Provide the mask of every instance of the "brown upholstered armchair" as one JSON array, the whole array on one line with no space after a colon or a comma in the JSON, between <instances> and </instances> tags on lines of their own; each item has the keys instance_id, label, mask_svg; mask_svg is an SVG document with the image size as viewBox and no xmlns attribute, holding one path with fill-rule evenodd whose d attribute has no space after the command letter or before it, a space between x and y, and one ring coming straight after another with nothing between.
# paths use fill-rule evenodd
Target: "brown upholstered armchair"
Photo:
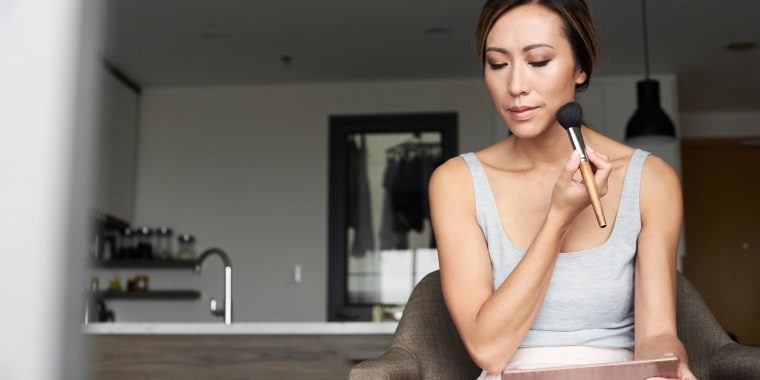
<instances>
[{"instance_id":1,"label":"brown upholstered armchair","mask_svg":"<svg viewBox=\"0 0 760 380\"><path fill-rule=\"evenodd\" d=\"M445 306L441 291L440 276L437 271L429 274L416 286L408 302L389 349L380 357L362 362L353 368L349 376L349 380L381 379L404 380L437 379L475 380L480 373L480 369L472 362L461 341ZM687 350L692 371L700 380L719 379L760 379L760 348L741 345L733 341L721 327L693 286L679 272L678 283L677 320L679 335Z\"/></svg>"}]
</instances>

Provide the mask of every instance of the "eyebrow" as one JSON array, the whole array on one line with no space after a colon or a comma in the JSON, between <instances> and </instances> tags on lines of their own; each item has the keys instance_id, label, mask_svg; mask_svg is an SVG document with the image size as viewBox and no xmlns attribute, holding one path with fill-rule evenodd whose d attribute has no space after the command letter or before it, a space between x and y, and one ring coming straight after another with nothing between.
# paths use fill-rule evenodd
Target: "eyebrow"
<instances>
[{"instance_id":1,"label":"eyebrow","mask_svg":"<svg viewBox=\"0 0 760 380\"><path fill-rule=\"evenodd\" d=\"M555 49L552 45L544 43L535 43L537 44L533 44L525 46L522 50L524 52L543 47L552 48L550 49ZM509 53L506 49L495 47L488 47L484 50L487 52L493 51L498 53L505 54L509 54Z\"/></svg>"}]
</instances>

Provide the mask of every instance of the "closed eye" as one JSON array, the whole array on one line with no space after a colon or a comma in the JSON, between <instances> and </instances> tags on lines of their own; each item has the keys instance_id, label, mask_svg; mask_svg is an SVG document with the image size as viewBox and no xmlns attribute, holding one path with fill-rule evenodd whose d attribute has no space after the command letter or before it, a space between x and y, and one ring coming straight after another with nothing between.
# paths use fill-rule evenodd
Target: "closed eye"
<instances>
[{"instance_id":1,"label":"closed eye","mask_svg":"<svg viewBox=\"0 0 760 380\"><path fill-rule=\"evenodd\" d=\"M529 64L533 67L543 67L547 65L551 60L542 60L544 61L532 62Z\"/></svg>"},{"instance_id":2,"label":"closed eye","mask_svg":"<svg viewBox=\"0 0 760 380\"><path fill-rule=\"evenodd\" d=\"M495 63L489 62L488 65L489 66L491 70L498 70L502 68L507 66L507 63Z\"/></svg>"}]
</instances>

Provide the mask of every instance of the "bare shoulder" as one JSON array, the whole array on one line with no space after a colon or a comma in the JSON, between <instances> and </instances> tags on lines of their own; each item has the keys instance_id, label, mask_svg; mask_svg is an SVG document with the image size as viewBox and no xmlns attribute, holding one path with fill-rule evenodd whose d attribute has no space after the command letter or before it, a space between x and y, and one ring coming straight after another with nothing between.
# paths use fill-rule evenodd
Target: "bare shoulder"
<instances>
[{"instance_id":1,"label":"bare shoulder","mask_svg":"<svg viewBox=\"0 0 760 380\"><path fill-rule=\"evenodd\" d=\"M682 213L682 195L680 179L676 172L665 160L658 156L650 154L645 162L641 178L640 197L640 206L642 214L642 220L645 224L654 223L658 224L670 222L679 223Z\"/></svg>"},{"instance_id":2,"label":"bare shoulder","mask_svg":"<svg viewBox=\"0 0 760 380\"><path fill-rule=\"evenodd\" d=\"M461 194L472 187L471 177L469 173L469 169L464 159L460 155L449 159L437 167L434 171L430 179L429 186L429 190L431 194L436 193L446 193L450 196L453 194Z\"/></svg>"},{"instance_id":3,"label":"bare shoulder","mask_svg":"<svg viewBox=\"0 0 760 380\"><path fill-rule=\"evenodd\" d=\"M651 153L647 158L643 170L641 182L642 192L647 193L652 192L657 193L661 193L675 190L680 192L680 180L678 175L674 169L662 158Z\"/></svg>"},{"instance_id":4,"label":"bare shoulder","mask_svg":"<svg viewBox=\"0 0 760 380\"><path fill-rule=\"evenodd\" d=\"M432 224L435 232L439 250L439 258L448 256L448 253L462 252L462 248L449 249L453 247L458 247L466 241L468 236L477 236L473 229L476 225L475 212L475 193L469 168L463 157L458 156L448 160L436 168L430 179L429 186L429 204Z\"/></svg>"}]
</instances>

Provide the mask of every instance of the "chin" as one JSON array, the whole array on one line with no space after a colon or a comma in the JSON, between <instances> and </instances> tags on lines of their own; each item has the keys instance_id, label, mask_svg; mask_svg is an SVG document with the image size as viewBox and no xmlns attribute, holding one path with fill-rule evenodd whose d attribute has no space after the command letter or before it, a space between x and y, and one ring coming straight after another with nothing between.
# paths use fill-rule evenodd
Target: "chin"
<instances>
[{"instance_id":1,"label":"chin","mask_svg":"<svg viewBox=\"0 0 760 380\"><path fill-rule=\"evenodd\" d=\"M544 126L539 126L534 123L514 123L516 124L508 127L510 134L520 138L534 138L538 137L542 135L546 132L548 128Z\"/></svg>"}]
</instances>

